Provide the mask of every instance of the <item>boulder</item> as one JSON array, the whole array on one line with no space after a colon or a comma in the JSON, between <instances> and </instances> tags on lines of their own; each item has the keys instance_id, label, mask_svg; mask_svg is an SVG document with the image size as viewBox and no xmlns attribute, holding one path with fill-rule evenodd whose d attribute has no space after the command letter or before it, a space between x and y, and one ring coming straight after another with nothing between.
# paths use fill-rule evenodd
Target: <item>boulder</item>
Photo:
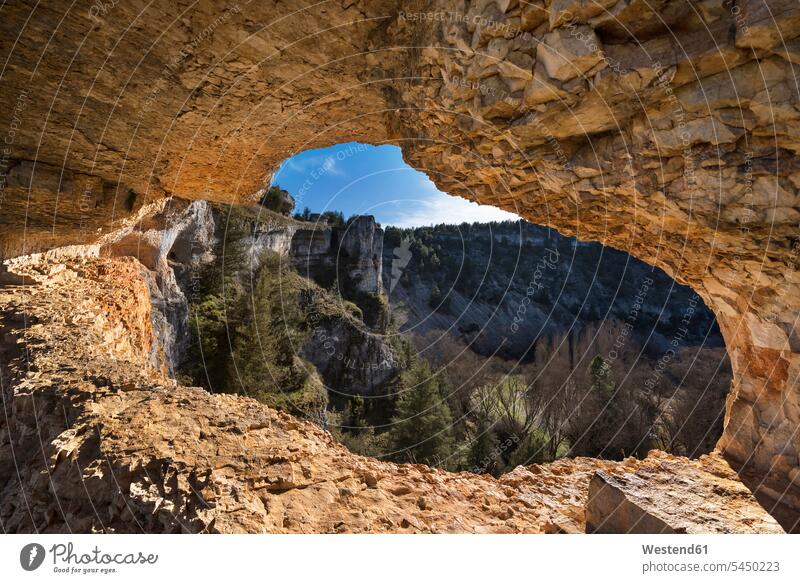
<instances>
[{"instance_id":1,"label":"boulder","mask_svg":"<svg viewBox=\"0 0 800 583\"><path fill-rule=\"evenodd\" d=\"M585 26L574 26L576 27L559 29L545 35L544 40L537 49L537 59L543 63L549 76L560 81L568 81L585 73L590 70L603 60L602 44L591 27Z\"/></svg>"},{"instance_id":2,"label":"boulder","mask_svg":"<svg viewBox=\"0 0 800 583\"><path fill-rule=\"evenodd\" d=\"M594 474L589 483L586 510L586 533L676 534L681 533L783 533L783 528L760 505L730 467L716 453L705 456L697 462L683 458L671 458L654 451L636 471L600 470Z\"/></svg>"}]
</instances>

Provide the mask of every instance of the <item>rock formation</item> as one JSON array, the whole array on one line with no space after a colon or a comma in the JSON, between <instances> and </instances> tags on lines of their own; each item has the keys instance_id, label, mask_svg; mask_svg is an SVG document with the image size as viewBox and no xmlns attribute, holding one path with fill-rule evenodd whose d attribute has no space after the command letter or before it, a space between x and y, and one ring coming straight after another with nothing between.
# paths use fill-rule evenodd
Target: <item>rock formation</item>
<instances>
[{"instance_id":1,"label":"rock formation","mask_svg":"<svg viewBox=\"0 0 800 583\"><path fill-rule=\"evenodd\" d=\"M173 374L185 365L189 339L190 301L199 294L206 267L222 272L225 262L232 263L231 249L225 249L226 233L237 231L245 234L239 243L244 258L235 279L244 288L257 279L265 251L276 253L295 266L302 275L319 281L321 286L331 286L338 272L341 286L357 294L380 294L381 261L373 259L382 252L382 232L372 217L358 217L343 228L314 226L273 213L258 205L242 207L173 198L151 206L136 224L136 228L111 232L95 250L101 256L137 258L147 270L153 328L156 335L151 362ZM312 328L304 345L298 347L298 353L316 367L328 389L345 394L375 393L396 371L394 348L386 342L381 330L373 331L360 318L310 313L307 324ZM300 300L286 296L287 303ZM234 310L236 306L226 304L227 309ZM228 294L225 301L232 301L232 294Z\"/></svg>"},{"instance_id":2,"label":"rock formation","mask_svg":"<svg viewBox=\"0 0 800 583\"><path fill-rule=\"evenodd\" d=\"M151 353L158 338L151 315L149 271L133 257L103 259L92 249L79 254L27 258L12 267L19 283L0 289L3 413L0 417L0 523L4 532L224 532L584 532L589 481L599 469L619 479L653 479L659 483L660 512L675 531L686 526L686 504L700 505L704 510L694 527L705 532L781 532L781 528L756 502L721 458L709 455L697 462L656 453L649 459L611 462L582 458L517 469L499 479L467 473L454 474L424 466L392 464L352 454L316 426L243 397L213 395L203 389L181 387L151 363ZM615 517L605 530L636 528ZM680 484L666 489L663 480Z\"/></svg>"},{"instance_id":3,"label":"rock formation","mask_svg":"<svg viewBox=\"0 0 800 583\"><path fill-rule=\"evenodd\" d=\"M297 231L293 237L290 251L290 255L300 272L324 284L330 283L329 278L333 276L341 277L353 294L380 294L382 290L383 231L371 215L361 215L355 217L342 227L329 226L325 223L316 222L313 217L308 226Z\"/></svg>"},{"instance_id":4,"label":"rock formation","mask_svg":"<svg viewBox=\"0 0 800 583\"><path fill-rule=\"evenodd\" d=\"M729 518L734 515L737 521L750 526L753 532L781 532L779 525L770 520L765 520L761 509L753 506L751 493L737 478L728 465L716 455L704 456L695 463L657 453L653 454L636 468L626 468L626 472L600 470L593 474L589 484L586 511L586 533L616 533L667 534L688 533L697 534L731 532ZM722 515L714 505L705 505L706 487L725 498L726 513ZM695 488L701 482L704 488Z\"/></svg>"},{"instance_id":5,"label":"rock formation","mask_svg":"<svg viewBox=\"0 0 800 583\"><path fill-rule=\"evenodd\" d=\"M551 2L547 11L525 3L470 2L465 20L397 20L395 29L413 31L419 50L414 79L399 91L398 101L415 107L395 114L397 133L409 137L425 127L425 140L411 140L403 151L409 162L426 170L441 189L495 204L581 239L599 240L660 267L677 280L694 288L717 315L732 361L734 377L720 450L738 467L749 467L760 477L752 484L772 510L782 503L798 508L800 396L796 316L800 301L796 230L798 217L797 130L796 62L790 41L800 33L800 9L794 2L750 0L730 6L723 3L659 2L657 7L641 2L616 2L598 14L587 13L579 2Z\"/></svg>"},{"instance_id":6,"label":"rock formation","mask_svg":"<svg viewBox=\"0 0 800 583\"><path fill-rule=\"evenodd\" d=\"M800 8L794 0L684 0L581 2L577 0L446 0L403 2L372 0L284 5L224 3L182 10L173 2L42 2L32 8L20 3L0 8L5 67L2 72L0 126L4 141L0 223L5 257L77 243L90 243L135 216L145 204L172 194L191 199L245 201L263 189L282 160L303 149L352 141L401 144L406 160L429 175L441 190L517 212L530 221L626 250L695 289L716 313L731 357L734 376L720 450L775 516L800 509L800 362L797 321L800 298L797 227L799 212L797 38L800 33Z\"/></svg>"},{"instance_id":7,"label":"rock formation","mask_svg":"<svg viewBox=\"0 0 800 583\"><path fill-rule=\"evenodd\" d=\"M669 349L674 338L679 337L681 346L723 347L724 343L711 313L689 288L678 285L661 271L635 260L628 255L595 243L582 243L528 223L499 223L432 229L425 228L398 232L384 248L384 287L393 289L389 296L395 318L402 327L423 335L435 329L458 331L470 338L473 350L485 355L498 353L509 359L520 359L536 340L570 332L577 333L587 324L605 320L636 321L635 337L640 329L646 335L635 339L648 347L647 354L660 357ZM401 269L394 256L410 234L425 238L427 247L436 247L440 270L422 264L415 250ZM434 311L428 305L431 283L435 278L448 299L449 309ZM689 325L685 331L679 331L687 317ZM392 288L392 276L398 280Z\"/></svg>"}]
</instances>

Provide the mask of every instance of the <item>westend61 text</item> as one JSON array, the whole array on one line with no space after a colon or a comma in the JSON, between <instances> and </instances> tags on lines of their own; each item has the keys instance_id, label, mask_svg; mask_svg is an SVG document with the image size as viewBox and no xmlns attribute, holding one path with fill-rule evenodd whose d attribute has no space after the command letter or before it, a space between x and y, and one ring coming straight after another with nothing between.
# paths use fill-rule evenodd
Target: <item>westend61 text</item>
<instances>
[{"instance_id":1,"label":"westend61 text","mask_svg":"<svg viewBox=\"0 0 800 583\"><path fill-rule=\"evenodd\" d=\"M696 545L680 546L674 546L670 545L664 546L646 545L642 545L643 554L658 554L679 555L690 554L688 555L708 554L708 546L697 544Z\"/></svg>"}]
</instances>

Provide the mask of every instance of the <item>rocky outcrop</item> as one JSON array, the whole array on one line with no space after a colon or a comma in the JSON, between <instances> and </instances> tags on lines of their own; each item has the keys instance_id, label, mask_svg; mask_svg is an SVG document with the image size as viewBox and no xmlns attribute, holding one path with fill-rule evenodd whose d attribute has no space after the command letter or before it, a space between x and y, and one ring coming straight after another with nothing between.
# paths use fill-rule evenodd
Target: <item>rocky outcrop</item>
<instances>
[{"instance_id":1,"label":"rocky outcrop","mask_svg":"<svg viewBox=\"0 0 800 583\"><path fill-rule=\"evenodd\" d=\"M243 246L247 254L247 268L238 276L243 285L257 279L263 255L267 250L284 256L300 275L314 281L332 295L333 299L341 308L336 316L321 313L310 305L304 305L305 324L310 333L303 345L297 348L298 354L311 363L321 375L327 390L339 395L370 394L382 391L399 370L394 348L385 335L386 317L371 317L370 311L380 311L385 308L380 300L382 263L381 259L383 232L372 216L357 216L340 228L321 223L312 225L292 220L273 221L274 216L260 210L246 222ZM216 211L217 239L223 238L227 223L223 212ZM363 307L361 314L349 314L345 308L343 300L350 300ZM285 302L297 302L303 299L286 296ZM222 265L217 261L214 268L221 269Z\"/></svg>"},{"instance_id":2,"label":"rocky outcrop","mask_svg":"<svg viewBox=\"0 0 800 583\"><path fill-rule=\"evenodd\" d=\"M359 293L380 294L382 289L383 230L377 225L373 216L367 215L360 215L349 221L341 238L340 254L345 256L341 259L347 263L347 271L349 278L353 282L355 291Z\"/></svg>"},{"instance_id":3,"label":"rocky outcrop","mask_svg":"<svg viewBox=\"0 0 800 583\"><path fill-rule=\"evenodd\" d=\"M324 286L330 285L335 278L340 280L340 291L346 295L354 297L360 294L378 294L382 293L383 231L371 215L360 215L354 217L341 227L328 226L324 223L317 222L307 228L298 230L293 237L291 245L290 254L298 271L317 281Z\"/></svg>"},{"instance_id":4,"label":"rocky outcrop","mask_svg":"<svg viewBox=\"0 0 800 583\"><path fill-rule=\"evenodd\" d=\"M364 325L363 320L344 318L320 318L315 320L310 340L301 348L300 355L312 363L320 373L328 390L338 395L374 395L385 394L391 388L388 384L402 370L403 364L399 359L396 347L392 345L384 334L373 332Z\"/></svg>"},{"instance_id":5,"label":"rocky outcrop","mask_svg":"<svg viewBox=\"0 0 800 583\"><path fill-rule=\"evenodd\" d=\"M243 290L257 281L265 254L274 253L295 264L302 275L319 279L321 284L332 285L323 275L340 273L340 285L350 290L380 290L381 261L374 261L373 247L380 253L383 234L372 217L360 217L344 228L306 229L304 225L257 205L242 207L171 198L164 203L142 211L135 226L108 235L101 244L87 248L89 257L135 257L148 272L149 296L151 300L154 336L152 362L172 374L185 368L191 334L189 329L190 303L200 297L209 270L222 274L226 262L237 262L235 273L230 265L226 268ZM380 390L398 371L395 350L380 331L371 330L361 318L341 310L337 317L320 313L305 305L306 324L309 329L307 341L297 348L298 354L310 361L322 375L326 388L338 394L369 394ZM285 302L300 302L301 298L286 296ZM233 302L233 293L228 293L225 301ZM227 309L235 311L236 305L226 303ZM237 241L231 240L231 232L237 232ZM217 390L230 390L226 387L213 387ZM84 247L76 246L73 255Z\"/></svg>"},{"instance_id":6,"label":"rocky outcrop","mask_svg":"<svg viewBox=\"0 0 800 583\"><path fill-rule=\"evenodd\" d=\"M259 198L259 203L270 210L286 217L290 217L295 206L295 200L287 190L281 188L276 185L271 185Z\"/></svg>"},{"instance_id":7,"label":"rocky outcrop","mask_svg":"<svg viewBox=\"0 0 800 583\"><path fill-rule=\"evenodd\" d=\"M235 3L190 8L178 17L171 1L102 3L4 4L0 24L6 61L1 87L0 131L4 135L2 209L3 251L8 256L96 239L146 202L170 194L193 199L244 200L261 190L280 163L298 150L350 141L401 143L406 161L428 173L440 189L509 210L583 240L602 241L657 266L697 291L717 314L735 373L720 449L742 472L758 476L754 486L762 495L796 504L800 462L799 344L796 317L800 304L797 232L800 187L795 42L800 33L800 9L794 0L689 1L685 0L582 2L493 0L414 2L367 0L332 5L309 2L249 5L246 11Z\"/></svg>"},{"instance_id":8,"label":"rocky outcrop","mask_svg":"<svg viewBox=\"0 0 800 583\"><path fill-rule=\"evenodd\" d=\"M0 288L3 413L0 417L0 522L5 532L148 532L159 533L198 532L582 532L590 479L599 471L616 475L636 474L648 481L648 468L668 468L671 479L686 482L695 503L714 516L713 530L736 532L775 532L779 529L728 470L725 480L710 475L724 462L718 459L695 462L661 454L650 459L613 462L582 458L540 466L520 467L500 479L467 473L454 474L424 466L392 464L351 454L318 427L243 397L213 395L204 390L179 386L151 364L153 339L148 280L150 272L134 258L71 257L58 261L36 258L17 261L13 270L27 284ZM656 489L653 505L683 502ZM666 505L664 512L683 511Z\"/></svg>"},{"instance_id":9,"label":"rocky outcrop","mask_svg":"<svg viewBox=\"0 0 800 583\"><path fill-rule=\"evenodd\" d=\"M114 236L99 249L99 255L114 257L135 257L152 274L148 279L155 339L154 345L162 352L153 358L162 359L170 373L175 372L183 357L189 336L188 324L189 312L188 297L202 267L214 260L215 222L209 205L203 201L192 202L173 199L156 212L144 216L135 228L120 236Z\"/></svg>"},{"instance_id":10,"label":"rocky outcrop","mask_svg":"<svg viewBox=\"0 0 800 583\"><path fill-rule=\"evenodd\" d=\"M586 512L586 533L609 533L674 534L729 533L733 516L737 532L783 533L778 523L761 508L753 505L752 495L727 464L715 453L690 462L655 452L634 471L602 470L595 473L589 482ZM709 504L707 487L713 492L715 501ZM726 507L724 518L719 511L720 505Z\"/></svg>"}]
</instances>

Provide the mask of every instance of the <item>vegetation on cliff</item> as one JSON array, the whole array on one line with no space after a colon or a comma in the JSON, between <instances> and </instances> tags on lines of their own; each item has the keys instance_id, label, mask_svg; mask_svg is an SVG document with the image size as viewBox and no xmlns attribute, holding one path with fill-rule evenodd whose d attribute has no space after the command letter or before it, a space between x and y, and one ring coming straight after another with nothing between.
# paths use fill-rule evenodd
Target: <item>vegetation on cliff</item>
<instances>
[{"instance_id":1,"label":"vegetation on cliff","mask_svg":"<svg viewBox=\"0 0 800 583\"><path fill-rule=\"evenodd\" d=\"M200 292L190 299L190 328L192 336L182 372L190 383L204 387L213 392L231 392L253 397L266 404L312 419L323 420L328 399L325 387L313 364L297 355L312 332L313 326L308 317L313 314L318 318L347 318L359 313L358 308L349 302L338 301L325 290L298 274L285 258L271 251L262 251L254 271L248 254L249 216L238 208L236 218L227 221L216 250L218 259L204 267Z\"/></svg>"},{"instance_id":2,"label":"vegetation on cliff","mask_svg":"<svg viewBox=\"0 0 800 583\"><path fill-rule=\"evenodd\" d=\"M260 204L271 211L284 215L290 215L295 205L294 199L289 192L275 185L269 187L260 200Z\"/></svg>"},{"instance_id":3,"label":"vegetation on cliff","mask_svg":"<svg viewBox=\"0 0 800 583\"><path fill-rule=\"evenodd\" d=\"M564 270L553 257L537 266L543 247L563 256L573 245L554 234L546 243L520 233L517 223L386 231L386 263L397 246L409 247L413 260L383 286L395 294L359 292L341 267L329 279L304 277L287 257L264 250L253 271L248 248L255 209L238 209L228 221L218 244L218 260L208 267L202 291L191 300L192 343L184 372L190 380L211 390L244 394L319 423L354 452L404 462L409 461L462 470L499 475L521 464L547 462L572 454L614 459L635 455L643 458L652 447L692 456L711 450L721 427L728 376L713 369L724 361L724 350L686 343L666 362L653 358L659 346L640 342L638 334L625 335L625 348L617 351L624 324L612 316L600 322L603 313L617 314L636 308L640 326L651 325L661 337L675 332L675 315L661 308L654 322L650 302L670 298L654 291L644 307L623 299L621 307L604 299L588 299L575 311L575 296L545 280L526 317L535 318L535 307L553 302L563 313L529 343L515 346L496 336L498 326L509 336L521 295L513 277L519 269L528 282L538 269L551 279ZM364 395L348 390L354 371L377 345L389 348L390 370ZM400 335L404 322L396 318L412 311L412 324L415 309L443 327ZM690 365L702 372L697 379L715 378L710 390L685 375ZM465 246L462 235L469 230L470 253L462 261L454 250ZM494 335L490 336L485 315L495 308ZM580 250L571 263L598 260L581 256L592 250ZM571 326L562 332L563 314L572 314ZM633 283L644 273L639 265L633 267ZM707 315L700 313L697 320L708 329ZM600 275L594 284L604 291L605 279ZM486 355L487 344L500 348ZM345 364L328 365L337 358ZM472 298L466 308L463 296Z\"/></svg>"}]
</instances>

